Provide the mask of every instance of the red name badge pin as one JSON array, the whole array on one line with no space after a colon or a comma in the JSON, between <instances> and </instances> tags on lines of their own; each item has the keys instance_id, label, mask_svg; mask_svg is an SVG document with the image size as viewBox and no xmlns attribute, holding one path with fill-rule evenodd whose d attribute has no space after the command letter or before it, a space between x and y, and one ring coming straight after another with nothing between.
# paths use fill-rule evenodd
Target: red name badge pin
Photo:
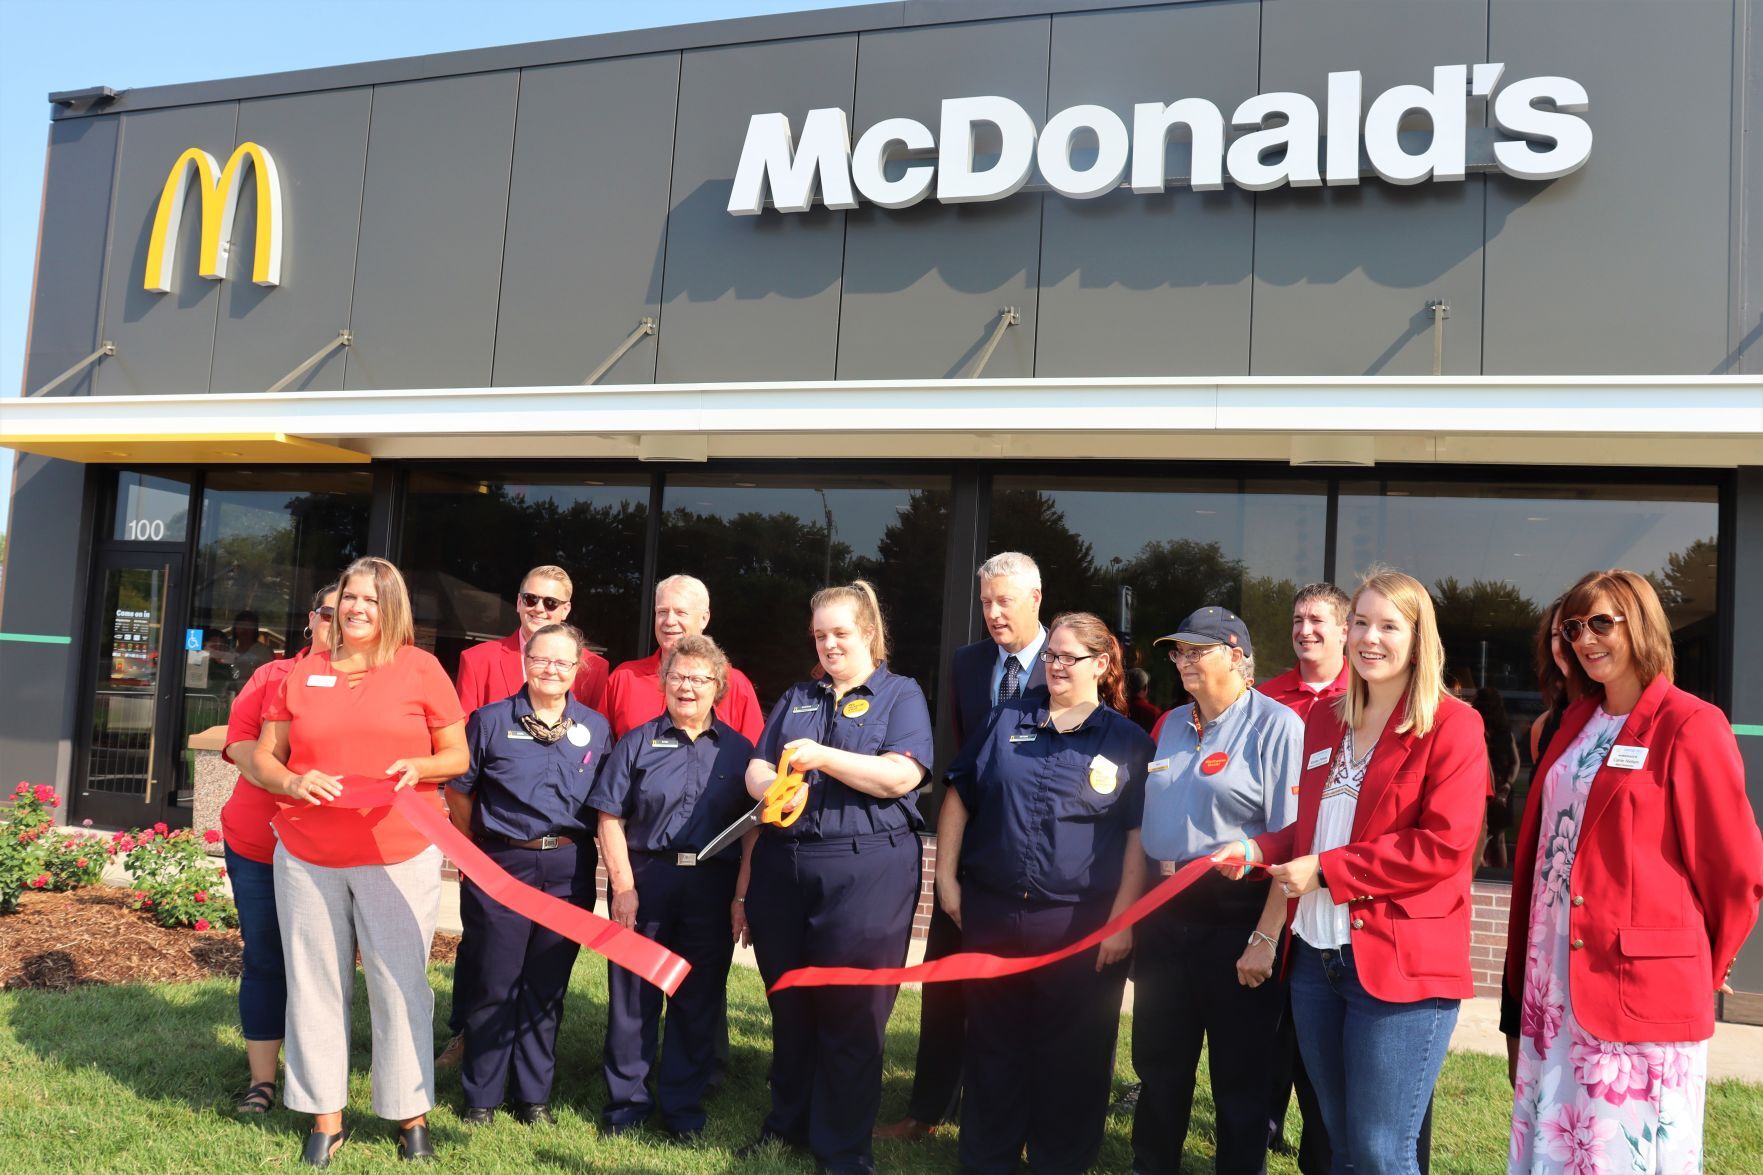
<instances>
[{"instance_id":1,"label":"red name badge pin","mask_svg":"<svg viewBox=\"0 0 1763 1175\"><path fill-rule=\"evenodd\" d=\"M1201 772L1206 775L1215 775L1225 767L1228 761L1228 755L1224 752L1215 752L1203 759L1200 765Z\"/></svg>"}]
</instances>

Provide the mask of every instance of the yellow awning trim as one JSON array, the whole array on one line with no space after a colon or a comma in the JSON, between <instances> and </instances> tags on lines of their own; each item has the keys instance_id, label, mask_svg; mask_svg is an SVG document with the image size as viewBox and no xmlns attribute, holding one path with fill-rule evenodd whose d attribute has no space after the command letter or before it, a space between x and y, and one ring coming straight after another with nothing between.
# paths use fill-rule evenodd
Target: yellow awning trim
<instances>
[{"instance_id":1,"label":"yellow awning trim","mask_svg":"<svg viewBox=\"0 0 1763 1175\"><path fill-rule=\"evenodd\" d=\"M0 446L32 454L82 463L213 464L365 464L372 460L368 454L326 443L277 432L258 433L126 435L55 434L0 435Z\"/></svg>"}]
</instances>

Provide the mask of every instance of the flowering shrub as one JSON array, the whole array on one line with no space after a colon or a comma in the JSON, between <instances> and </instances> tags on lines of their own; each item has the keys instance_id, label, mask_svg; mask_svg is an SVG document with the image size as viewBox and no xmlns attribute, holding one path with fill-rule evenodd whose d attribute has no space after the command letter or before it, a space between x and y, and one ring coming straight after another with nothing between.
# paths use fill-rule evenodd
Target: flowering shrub
<instances>
[{"instance_id":1,"label":"flowering shrub","mask_svg":"<svg viewBox=\"0 0 1763 1175\"><path fill-rule=\"evenodd\" d=\"M59 834L54 831L53 810L61 801L52 787L19 782L11 794L11 806L0 818L0 914L14 910L22 890L65 891L96 883L101 875L105 859L100 840L81 833Z\"/></svg>"},{"instance_id":2,"label":"flowering shrub","mask_svg":"<svg viewBox=\"0 0 1763 1175\"><path fill-rule=\"evenodd\" d=\"M150 828L115 833L107 849L112 856L121 856L134 881L132 907L150 914L167 928L191 927L199 931L237 924L236 907L217 885L225 876L224 868L217 871L208 864L202 841L191 829L170 830L163 821ZM211 829L205 836L209 844L219 837Z\"/></svg>"}]
</instances>

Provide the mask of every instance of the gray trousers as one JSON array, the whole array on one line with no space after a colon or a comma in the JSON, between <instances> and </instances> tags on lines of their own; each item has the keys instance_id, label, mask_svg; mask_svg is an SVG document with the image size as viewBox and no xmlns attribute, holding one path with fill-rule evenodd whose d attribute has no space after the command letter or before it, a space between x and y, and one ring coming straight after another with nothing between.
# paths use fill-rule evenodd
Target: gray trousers
<instances>
[{"instance_id":1,"label":"gray trousers","mask_svg":"<svg viewBox=\"0 0 1763 1175\"><path fill-rule=\"evenodd\" d=\"M401 1121L427 1113L436 1103L433 1057L433 995L426 968L438 916L441 853L433 847L396 865L331 868L300 861L278 846L274 856L274 879L288 981L285 1106L293 1111L316 1114L341 1111L347 1102L351 1002L357 945L366 977L372 1025L372 1106L378 1117Z\"/></svg>"}]
</instances>

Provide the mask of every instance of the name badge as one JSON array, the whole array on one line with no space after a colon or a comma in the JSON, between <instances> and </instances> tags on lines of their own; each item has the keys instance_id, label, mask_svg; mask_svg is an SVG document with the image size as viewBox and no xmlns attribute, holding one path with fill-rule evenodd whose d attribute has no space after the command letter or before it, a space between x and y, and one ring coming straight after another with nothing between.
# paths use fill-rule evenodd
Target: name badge
<instances>
[{"instance_id":1,"label":"name badge","mask_svg":"<svg viewBox=\"0 0 1763 1175\"><path fill-rule=\"evenodd\" d=\"M651 747L657 749L677 749L680 745L679 740L669 737L664 738L651 739Z\"/></svg>"},{"instance_id":2,"label":"name badge","mask_svg":"<svg viewBox=\"0 0 1763 1175\"><path fill-rule=\"evenodd\" d=\"M1013 744L1018 743L1030 743L1036 741L1038 736L1037 732L1029 731L1029 732L1013 734L1009 736L1009 742Z\"/></svg>"},{"instance_id":3,"label":"name badge","mask_svg":"<svg viewBox=\"0 0 1763 1175\"><path fill-rule=\"evenodd\" d=\"M1647 759L1648 751L1647 747L1628 745L1614 745L1609 753L1606 761L1609 766L1621 769L1640 769Z\"/></svg>"},{"instance_id":4,"label":"name badge","mask_svg":"<svg viewBox=\"0 0 1763 1175\"><path fill-rule=\"evenodd\" d=\"M591 732L587 727L579 724L570 726L566 734L568 741L575 747L587 747L591 740Z\"/></svg>"},{"instance_id":5,"label":"name badge","mask_svg":"<svg viewBox=\"0 0 1763 1175\"><path fill-rule=\"evenodd\" d=\"M858 698L849 701L845 704L841 712L846 718L857 718L867 713L870 708L870 704L866 699Z\"/></svg>"},{"instance_id":6,"label":"name badge","mask_svg":"<svg viewBox=\"0 0 1763 1175\"><path fill-rule=\"evenodd\" d=\"M797 714L814 713L820 709L819 703L795 706L790 711L791 714Z\"/></svg>"},{"instance_id":7,"label":"name badge","mask_svg":"<svg viewBox=\"0 0 1763 1175\"><path fill-rule=\"evenodd\" d=\"M1119 767L1104 756L1098 755L1092 759L1089 770L1088 781L1090 786L1097 794L1106 795L1114 792L1118 784Z\"/></svg>"},{"instance_id":8,"label":"name badge","mask_svg":"<svg viewBox=\"0 0 1763 1175\"><path fill-rule=\"evenodd\" d=\"M513 740L530 741L534 741L533 736L525 731L515 730L507 730L506 737Z\"/></svg>"},{"instance_id":9,"label":"name badge","mask_svg":"<svg viewBox=\"0 0 1763 1175\"><path fill-rule=\"evenodd\" d=\"M1170 760L1166 758L1152 761L1147 765L1147 773L1152 774L1168 771L1170 766Z\"/></svg>"},{"instance_id":10,"label":"name badge","mask_svg":"<svg viewBox=\"0 0 1763 1175\"><path fill-rule=\"evenodd\" d=\"M1333 752L1332 748L1323 748L1313 753L1306 762L1305 770L1313 769L1329 762Z\"/></svg>"},{"instance_id":11,"label":"name badge","mask_svg":"<svg viewBox=\"0 0 1763 1175\"><path fill-rule=\"evenodd\" d=\"M309 675L306 680L306 684L310 687L323 688L335 687L337 679L335 675Z\"/></svg>"}]
</instances>

